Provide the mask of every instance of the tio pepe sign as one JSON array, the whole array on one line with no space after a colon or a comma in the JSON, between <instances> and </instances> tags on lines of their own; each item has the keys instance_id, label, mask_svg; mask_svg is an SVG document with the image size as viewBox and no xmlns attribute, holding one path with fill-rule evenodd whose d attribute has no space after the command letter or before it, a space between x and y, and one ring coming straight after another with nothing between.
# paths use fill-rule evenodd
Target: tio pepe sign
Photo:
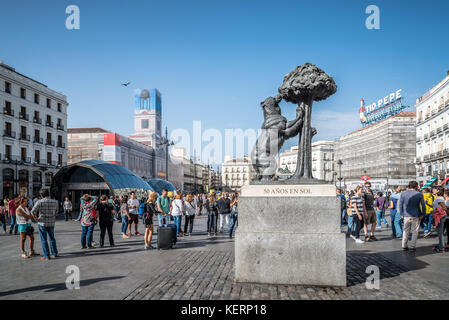
<instances>
[{"instance_id":1,"label":"tio pepe sign","mask_svg":"<svg viewBox=\"0 0 449 320\"><path fill-rule=\"evenodd\" d=\"M361 105L359 110L359 114L361 123L365 125L373 123L382 120L399 112L406 107L402 105L402 89L399 89L386 96L366 106L363 97L361 100Z\"/></svg>"}]
</instances>

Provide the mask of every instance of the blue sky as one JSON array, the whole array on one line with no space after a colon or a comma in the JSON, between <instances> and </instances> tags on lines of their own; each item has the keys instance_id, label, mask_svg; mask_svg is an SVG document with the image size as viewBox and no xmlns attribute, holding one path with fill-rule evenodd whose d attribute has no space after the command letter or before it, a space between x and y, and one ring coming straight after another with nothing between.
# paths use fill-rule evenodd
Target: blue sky
<instances>
[{"instance_id":1,"label":"blue sky","mask_svg":"<svg viewBox=\"0 0 449 320\"><path fill-rule=\"evenodd\" d=\"M285 74L301 63L312 62L333 76L338 86L338 92L327 100L314 104L312 121L319 131L315 139L334 139L360 127L357 111L362 96L368 104L402 87L406 105L414 105L416 99L441 80L449 69L449 21L447 17L449 2L444 0L415 1L371 0L273 1L257 0L219 1L148 1L74 0L30 1L16 0L2 3L0 14L2 37L0 45L0 59L20 72L45 83L51 88L66 94L70 103L68 127L102 127L125 135L133 132L133 89L158 87L163 97L163 125L172 130L178 128L192 129L192 120L201 120L203 129L216 128L222 131L227 128L258 129L263 120L259 104L268 96L276 94ZM81 29L70 31L65 28L65 8L72 3L78 5L81 12ZM365 29L365 7L375 3L380 9L380 30ZM294 117L295 105L282 103L283 112L288 119ZM119 86L125 80L133 83L127 88ZM296 138L286 143L287 147L296 144Z\"/></svg>"}]
</instances>

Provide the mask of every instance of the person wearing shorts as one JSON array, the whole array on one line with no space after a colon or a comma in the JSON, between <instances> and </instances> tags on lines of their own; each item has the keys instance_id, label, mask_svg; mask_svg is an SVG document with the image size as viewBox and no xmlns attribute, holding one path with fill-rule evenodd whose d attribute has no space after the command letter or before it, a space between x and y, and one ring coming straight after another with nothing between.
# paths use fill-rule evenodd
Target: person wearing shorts
<instances>
[{"instance_id":1,"label":"person wearing shorts","mask_svg":"<svg viewBox=\"0 0 449 320\"><path fill-rule=\"evenodd\" d=\"M34 240L33 229L31 223L32 216L28 210L27 206L28 200L26 197L20 197L16 203L17 208L15 213L17 219L18 231L20 234L20 248L22 253L21 256L23 258L28 258L34 256L40 256L34 249ZM25 244L27 235L29 238L30 242L29 246L30 248L30 252L29 256L25 250Z\"/></svg>"},{"instance_id":2,"label":"person wearing shorts","mask_svg":"<svg viewBox=\"0 0 449 320\"><path fill-rule=\"evenodd\" d=\"M129 200L128 201L128 208L130 217L129 220L129 231L128 236L132 236L132 235L131 231L132 227L133 222L135 226L135 235L137 236L142 234L138 232L139 215L138 217L139 200L136 197L135 192L131 192L131 195Z\"/></svg>"},{"instance_id":3,"label":"person wearing shorts","mask_svg":"<svg viewBox=\"0 0 449 320\"><path fill-rule=\"evenodd\" d=\"M145 226L144 243L145 241L144 248L146 250L151 249L155 249L154 248L151 244L152 237L153 233L153 218L157 211L156 206L156 201L158 197L157 193L155 191L151 191L148 198L147 202L145 205L145 211L143 215L143 222Z\"/></svg>"},{"instance_id":4,"label":"person wearing shorts","mask_svg":"<svg viewBox=\"0 0 449 320\"><path fill-rule=\"evenodd\" d=\"M374 194L371 188L371 183L366 181L365 186L365 190L363 194L363 199L365 204L366 212L364 223L365 240L366 242L371 241L378 241L374 234L377 223L377 216L374 207ZM368 236L368 225L371 225L371 231Z\"/></svg>"}]
</instances>

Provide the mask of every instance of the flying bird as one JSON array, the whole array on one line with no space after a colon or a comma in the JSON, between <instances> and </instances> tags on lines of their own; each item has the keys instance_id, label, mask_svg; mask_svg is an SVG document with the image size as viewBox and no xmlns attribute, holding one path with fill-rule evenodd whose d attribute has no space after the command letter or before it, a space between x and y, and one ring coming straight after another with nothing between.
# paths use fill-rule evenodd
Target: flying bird
<instances>
[{"instance_id":1,"label":"flying bird","mask_svg":"<svg viewBox=\"0 0 449 320\"><path fill-rule=\"evenodd\" d=\"M127 86L132 82L129 82L125 83L121 84L121 85L126 87Z\"/></svg>"}]
</instances>

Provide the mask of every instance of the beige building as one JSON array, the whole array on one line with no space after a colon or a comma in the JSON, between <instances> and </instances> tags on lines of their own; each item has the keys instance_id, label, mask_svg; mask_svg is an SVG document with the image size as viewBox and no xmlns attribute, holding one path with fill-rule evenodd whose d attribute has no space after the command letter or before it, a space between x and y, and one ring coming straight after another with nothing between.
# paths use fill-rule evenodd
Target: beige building
<instances>
[{"instance_id":1,"label":"beige building","mask_svg":"<svg viewBox=\"0 0 449 320\"><path fill-rule=\"evenodd\" d=\"M334 169L334 153L335 141L329 140L320 140L312 143L312 176L317 179L331 182L335 180ZM295 146L281 153L278 158L278 168L277 173L280 178L288 177L292 175L296 170L298 146Z\"/></svg>"},{"instance_id":2,"label":"beige building","mask_svg":"<svg viewBox=\"0 0 449 320\"><path fill-rule=\"evenodd\" d=\"M222 165L222 186L227 187L234 191L240 191L242 186L247 185L253 180L254 174L251 161L249 157L246 156L242 158L234 158L226 157Z\"/></svg>"},{"instance_id":3,"label":"beige building","mask_svg":"<svg viewBox=\"0 0 449 320\"><path fill-rule=\"evenodd\" d=\"M389 180L410 179L416 179L415 165L414 160L416 151L415 130L415 112L402 112L373 124L362 128L339 138L335 145L335 153L334 157L335 163L339 160L343 162L341 169L343 184L353 186L361 182L361 177L365 175L371 177L371 181L376 181L376 187L382 188L389 184ZM340 169L335 164L337 173Z\"/></svg>"},{"instance_id":4,"label":"beige building","mask_svg":"<svg viewBox=\"0 0 449 320\"><path fill-rule=\"evenodd\" d=\"M40 189L44 187L50 188L53 177L58 170L67 163L67 135L66 131L67 121L67 109L68 105L66 96L49 88L44 84L28 77L18 72L12 67L0 62L0 104L4 110L0 113L0 125L1 129L0 144L0 198L7 197L12 198L14 194L24 194L28 196L37 195Z\"/></svg>"},{"instance_id":5,"label":"beige building","mask_svg":"<svg viewBox=\"0 0 449 320\"><path fill-rule=\"evenodd\" d=\"M416 161L417 179L422 182L426 182L433 178L437 182L441 182L449 176L449 71L448 74L443 80L421 97L417 99L415 107L417 115L416 122Z\"/></svg>"}]
</instances>

